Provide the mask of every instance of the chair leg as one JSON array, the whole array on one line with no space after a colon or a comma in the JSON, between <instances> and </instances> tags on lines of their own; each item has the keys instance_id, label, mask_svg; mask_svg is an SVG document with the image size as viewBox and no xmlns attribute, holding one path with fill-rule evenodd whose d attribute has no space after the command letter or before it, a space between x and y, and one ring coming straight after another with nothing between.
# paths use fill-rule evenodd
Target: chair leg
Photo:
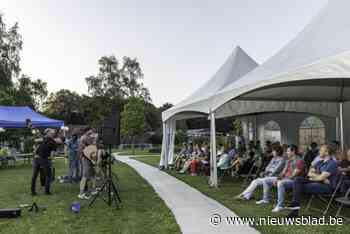
<instances>
[{"instance_id":1,"label":"chair leg","mask_svg":"<svg viewBox=\"0 0 350 234\"><path fill-rule=\"evenodd\" d=\"M309 210L311 206L312 200L314 199L314 195L311 195L311 196L307 204L306 211L310 211Z\"/></svg>"},{"instance_id":2,"label":"chair leg","mask_svg":"<svg viewBox=\"0 0 350 234\"><path fill-rule=\"evenodd\" d=\"M343 206L343 205L342 203L339 207L335 216L338 217L340 213Z\"/></svg>"},{"instance_id":3,"label":"chair leg","mask_svg":"<svg viewBox=\"0 0 350 234\"><path fill-rule=\"evenodd\" d=\"M323 213L323 215L326 215L333 201L333 196L330 201L328 203L326 208Z\"/></svg>"}]
</instances>

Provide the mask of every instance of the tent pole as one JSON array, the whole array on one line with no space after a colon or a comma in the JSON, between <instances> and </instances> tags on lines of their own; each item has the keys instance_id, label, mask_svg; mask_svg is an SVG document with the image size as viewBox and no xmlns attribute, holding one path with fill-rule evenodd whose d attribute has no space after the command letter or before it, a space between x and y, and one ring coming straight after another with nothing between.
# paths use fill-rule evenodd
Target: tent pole
<instances>
[{"instance_id":1,"label":"tent pole","mask_svg":"<svg viewBox=\"0 0 350 234\"><path fill-rule=\"evenodd\" d=\"M215 117L215 113L210 110L210 137L211 145L210 143L211 151L210 149L211 157L211 162L212 162L210 166L210 186L215 187L219 186L218 185L217 178L217 165L216 158L217 154L216 145L216 134Z\"/></svg>"},{"instance_id":2,"label":"tent pole","mask_svg":"<svg viewBox=\"0 0 350 234\"><path fill-rule=\"evenodd\" d=\"M339 114L340 130L340 139L341 149L344 153L344 134L343 117L343 102L340 102L339 105Z\"/></svg>"}]
</instances>

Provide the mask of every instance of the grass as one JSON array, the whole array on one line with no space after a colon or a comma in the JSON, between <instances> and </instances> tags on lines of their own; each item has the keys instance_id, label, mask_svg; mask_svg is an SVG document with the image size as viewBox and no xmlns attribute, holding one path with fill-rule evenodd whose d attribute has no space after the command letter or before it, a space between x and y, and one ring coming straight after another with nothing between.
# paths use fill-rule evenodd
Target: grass
<instances>
[{"instance_id":1,"label":"grass","mask_svg":"<svg viewBox=\"0 0 350 234\"><path fill-rule=\"evenodd\" d=\"M207 182L207 177L203 176L193 176L178 174L174 171L166 171L171 175L181 180L210 197L216 200L242 217L258 217L277 216L271 213L273 206L271 205L259 206L255 204L255 200L246 202L238 201L234 200L233 197L243 191L241 179L233 179L228 177L223 181L218 189L210 188ZM265 226L255 227L262 233L290 234L305 233L309 234L330 233L350 233L350 226L347 222L347 224L339 226L286 226ZM158 168L159 162L159 156L157 157L135 157L135 159ZM303 215L311 215L316 216L320 214L315 212L307 213L303 212ZM262 197L262 191L258 190L256 196L258 198ZM350 217L348 210L344 209L347 213L347 217ZM278 216L284 216L288 213L282 213ZM322 205L316 202L315 201L315 206ZM290 199L290 193L287 198ZM303 205L305 208L305 200Z\"/></svg>"},{"instance_id":2,"label":"grass","mask_svg":"<svg viewBox=\"0 0 350 234\"><path fill-rule=\"evenodd\" d=\"M41 206L47 206L47 210L36 214L32 214L25 210L22 210L22 216L17 219L0 219L0 233L13 234L13 233L44 234L48 234L87 233L91 234L98 233L120 233L124 234L145 233L180 233L180 230L171 212L146 181L141 177L131 168L125 164L119 163L113 166L113 171L118 174L122 204L120 209L110 208L101 200L97 200L93 207L89 209L87 201L80 202L82 206L80 214L72 214L69 209L72 202L77 201L77 196L79 189L77 185L59 184L55 182L52 190L54 195L50 196L43 195L42 188L38 189L39 195L33 199L30 195L30 190L31 168L28 166L18 166L13 169L0 169L0 208L18 207L21 204L27 204L31 203L35 200ZM63 175L66 171L66 167L63 160L58 160L55 162L56 168L56 175Z\"/></svg>"}]
</instances>

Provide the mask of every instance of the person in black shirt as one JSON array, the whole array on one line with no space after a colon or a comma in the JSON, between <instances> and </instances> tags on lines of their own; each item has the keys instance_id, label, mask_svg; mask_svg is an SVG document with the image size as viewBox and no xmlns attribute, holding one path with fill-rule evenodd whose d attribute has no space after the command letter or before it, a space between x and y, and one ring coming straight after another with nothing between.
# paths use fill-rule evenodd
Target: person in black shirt
<instances>
[{"instance_id":1,"label":"person in black shirt","mask_svg":"<svg viewBox=\"0 0 350 234\"><path fill-rule=\"evenodd\" d=\"M51 178L52 174L51 169L52 166L50 157L52 152L56 150L59 144L63 143L61 139L56 139L54 138L55 134L55 130L53 129L46 129L45 132L45 136L40 144L36 150L36 154L34 159L33 162L33 172L31 184L31 191L32 195L37 195L36 190L36 181L41 168L42 169L45 175L45 194L49 195L51 194L50 189Z\"/></svg>"},{"instance_id":2,"label":"person in black shirt","mask_svg":"<svg viewBox=\"0 0 350 234\"><path fill-rule=\"evenodd\" d=\"M318 146L316 142L312 142L309 149L308 150L304 156L304 158L305 164L307 169L309 169L313 160L319 155L319 151Z\"/></svg>"},{"instance_id":3,"label":"person in black shirt","mask_svg":"<svg viewBox=\"0 0 350 234\"><path fill-rule=\"evenodd\" d=\"M338 161L338 171L342 173L343 177L343 182L341 186L340 191L344 196L350 187L350 150L348 150L346 154L342 154Z\"/></svg>"}]
</instances>

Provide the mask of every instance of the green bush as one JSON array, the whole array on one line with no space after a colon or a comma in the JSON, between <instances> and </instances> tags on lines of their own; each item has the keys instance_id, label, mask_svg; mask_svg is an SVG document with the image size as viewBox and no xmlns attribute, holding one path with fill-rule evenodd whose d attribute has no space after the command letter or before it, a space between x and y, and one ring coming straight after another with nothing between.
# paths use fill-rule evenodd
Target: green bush
<instances>
[{"instance_id":1,"label":"green bush","mask_svg":"<svg viewBox=\"0 0 350 234\"><path fill-rule=\"evenodd\" d=\"M0 157L5 157L9 155L9 151L5 148L1 149L0 150Z\"/></svg>"}]
</instances>

